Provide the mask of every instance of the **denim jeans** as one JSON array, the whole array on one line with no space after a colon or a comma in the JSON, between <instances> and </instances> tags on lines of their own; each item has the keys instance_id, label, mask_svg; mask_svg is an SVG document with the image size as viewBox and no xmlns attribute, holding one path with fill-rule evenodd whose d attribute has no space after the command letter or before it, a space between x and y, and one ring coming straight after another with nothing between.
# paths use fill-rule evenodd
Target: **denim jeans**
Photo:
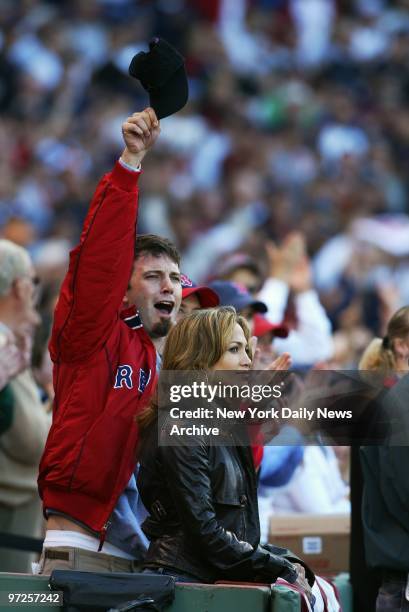
<instances>
[{"instance_id":1,"label":"denim jeans","mask_svg":"<svg viewBox=\"0 0 409 612\"><path fill-rule=\"evenodd\" d=\"M379 590L376 602L376 612L409 612L409 601L406 600L405 593L407 578L401 578L403 579L393 578L384 578L381 586Z\"/></svg>"}]
</instances>

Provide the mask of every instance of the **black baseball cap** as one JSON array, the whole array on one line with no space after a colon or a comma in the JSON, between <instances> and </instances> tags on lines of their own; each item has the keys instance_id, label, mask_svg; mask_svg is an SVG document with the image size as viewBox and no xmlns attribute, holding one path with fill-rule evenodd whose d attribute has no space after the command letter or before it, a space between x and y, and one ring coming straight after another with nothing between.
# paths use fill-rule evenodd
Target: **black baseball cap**
<instances>
[{"instance_id":1,"label":"black baseball cap","mask_svg":"<svg viewBox=\"0 0 409 612\"><path fill-rule=\"evenodd\" d=\"M267 307L265 303L254 299L254 297L249 293L245 287L237 283L226 281L216 280L207 284L207 286L217 293L220 299L220 305L225 306L234 306L239 313L243 308L251 307L256 312L263 313L263 314L267 312Z\"/></svg>"},{"instance_id":2,"label":"black baseball cap","mask_svg":"<svg viewBox=\"0 0 409 612\"><path fill-rule=\"evenodd\" d=\"M156 37L149 42L149 52L140 52L132 58L129 68L129 74L139 80L144 88L149 93L150 105L155 111L157 118L161 119L175 113L185 106L188 99L188 83L183 56L169 43L163 39Z\"/></svg>"}]
</instances>

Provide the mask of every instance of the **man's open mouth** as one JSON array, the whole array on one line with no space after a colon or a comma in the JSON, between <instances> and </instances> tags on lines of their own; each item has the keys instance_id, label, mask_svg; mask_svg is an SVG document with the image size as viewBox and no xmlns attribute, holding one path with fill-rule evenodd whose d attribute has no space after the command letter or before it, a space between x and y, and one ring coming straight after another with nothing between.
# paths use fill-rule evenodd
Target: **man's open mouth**
<instances>
[{"instance_id":1,"label":"man's open mouth","mask_svg":"<svg viewBox=\"0 0 409 612\"><path fill-rule=\"evenodd\" d=\"M174 307L174 303L173 302L164 300L165 301L161 301L154 304L155 308L163 315L168 316L172 313Z\"/></svg>"}]
</instances>

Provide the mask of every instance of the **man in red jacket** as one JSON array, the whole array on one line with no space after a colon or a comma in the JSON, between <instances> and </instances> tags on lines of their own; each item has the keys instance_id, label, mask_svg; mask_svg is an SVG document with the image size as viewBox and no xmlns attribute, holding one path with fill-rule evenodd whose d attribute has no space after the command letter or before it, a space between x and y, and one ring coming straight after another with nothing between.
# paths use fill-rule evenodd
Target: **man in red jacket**
<instances>
[{"instance_id":1,"label":"man in red jacket","mask_svg":"<svg viewBox=\"0 0 409 612\"><path fill-rule=\"evenodd\" d=\"M168 240L154 236L143 236L134 241L137 212L137 187L142 159L159 136L160 128L153 108L130 116L121 127L126 147L120 159L98 185L85 221L79 245L71 252L69 268L62 286L55 314L50 350L54 365L55 400L52 426L41 462L38 483L47 522L46 537L38 571L47 573L56 568L108 571L133 571L143 546L143 534L135 533L139 527L135 509L138 500L135 479L138 427L135 417L149 401L155 382L162 344L169 328L175 321L181 299L181 289L178 252ZM124 294L131 307L123 310ZM137 316L135 306L139 311L143 326Z\"/></svg>"}]
</instances>

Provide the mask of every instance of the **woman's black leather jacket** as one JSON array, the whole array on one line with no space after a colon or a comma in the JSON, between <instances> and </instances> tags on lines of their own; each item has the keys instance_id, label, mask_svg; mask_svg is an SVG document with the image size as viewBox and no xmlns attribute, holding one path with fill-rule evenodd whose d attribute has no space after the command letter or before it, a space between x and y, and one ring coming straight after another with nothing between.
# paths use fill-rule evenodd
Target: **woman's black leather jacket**
<instances>
[{"instance_id":1,"label":"woman's black leather jacket","mask_svg":"<svg viewBox=\"0 0 409 612\"><path fill-rule=\"evenodd\" d=\"M171 446L158 445L157 428L155 424L142 433L143 442L140 451L140 468L138 478L138 487L144 504L150 515L143 524L143 530L151 541L145 565L149 567L168 567L190 574L203 581L230 580L264 582L270 583L280 576L292 582L296 580L296 573L290 561L301 561L284 549L269 546L269 551L259 545L260 536L257 497L257 484L250 446L217 446L209 444L209 440L196 438L193 447L182 444Z\"/></svg>"}]
</instances>

